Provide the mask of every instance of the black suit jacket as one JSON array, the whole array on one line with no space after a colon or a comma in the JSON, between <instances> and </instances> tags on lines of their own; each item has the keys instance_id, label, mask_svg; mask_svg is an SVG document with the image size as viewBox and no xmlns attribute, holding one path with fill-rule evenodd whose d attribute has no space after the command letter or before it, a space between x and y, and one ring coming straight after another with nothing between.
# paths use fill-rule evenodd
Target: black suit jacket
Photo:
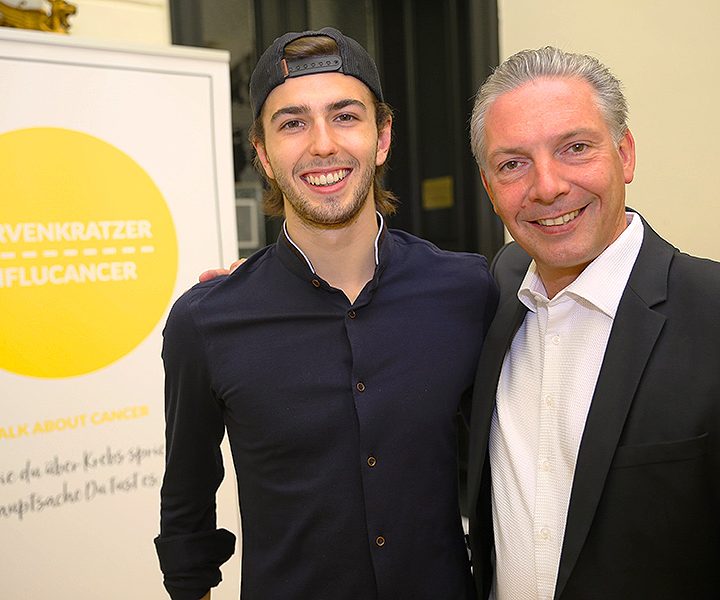
<instances>
[{"instance_id":1,"label":"black suit jacket","mask_svg":"<svg viewBox=\"0 0 720 600\"><path fill-rule=\"evenodd\" d=\"M581 441L572 489L555 594L556 600L689 599L720 599L720 263L684 255L661 238L645 223L644 241L618 308ZM490 469L487 452L488 435L503 358L527 311L515 296L530 260L517 244L506 245L496 259L493 270L501 290L500 305L486 340L477 372L472 413L468 482L470 514L470 538L476 584L480 598L486 597L492 582L493 535L490 502Z\"/></svg>"}]
</instances>

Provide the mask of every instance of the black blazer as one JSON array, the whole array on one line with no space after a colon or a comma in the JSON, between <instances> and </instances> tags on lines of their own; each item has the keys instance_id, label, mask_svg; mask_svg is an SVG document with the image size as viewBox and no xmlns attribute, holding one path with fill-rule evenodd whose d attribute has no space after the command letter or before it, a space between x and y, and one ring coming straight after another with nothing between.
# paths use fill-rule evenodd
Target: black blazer
<instances>
[{"instance_id":1,"label":"black blazer","mask_svg":"<svg viewBox=\"0 0 720 600\"><path fill-rule=\"evenodd\" d=\"M689 256L672 247L643 221L645 229L643 244L618 308L581 442L572 489L555 594L555 600L720 599L720 263ZM515 242L503 248L493 264L501 292L500 304L484 346L477 371L471 425L468 478L470 534L474 574L479 597L486 598L492 582L493 540L490 501L490 469L487 452L489 430L503 358L527 310L515 296L530 260Z\"/></svg>"}]
</instances>

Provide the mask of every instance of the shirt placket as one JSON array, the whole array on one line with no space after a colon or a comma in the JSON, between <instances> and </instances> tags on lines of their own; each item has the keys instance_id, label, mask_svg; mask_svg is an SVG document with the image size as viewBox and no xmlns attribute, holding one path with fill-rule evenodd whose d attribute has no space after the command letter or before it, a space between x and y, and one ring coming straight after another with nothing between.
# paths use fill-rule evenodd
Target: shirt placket
<instances>
[{"instance_id":1,"label":"shirt placket","mask_svg":"<svg viewBox=\"0 0 720 600\"><path fill-rule=\"evenodd\" d=\"M374 380L368 371L367 365L369 358L363 350L368 348L365 336L367 321L370 316L369 296L362 295L355 304L348 308L345 317L345 327L351 350L352 363L351 370L353 398L359 426L359 459L365 499L365 513L369 547L375 571L379 597L383 597L383 578L385 574L384 557L388 552L386 546L394 543L385 529L384 511L379 509L382 503L379 487L384 466L383 448L376 447L373 433L374 427L369 424L376 420L378 382Z\"/></svg>"},{"instance_id":2,"label":"shirt placket","mask_svg":"<svg viewBox=\"0 0 720 600\"><path fill-rule=\"evenodd\" d=\"M557 497L558 478L556 469L557 461L554 451L557 446L556 410L560 392L561 360L562 335L558 324L557 307L550 303L544 301L538 304L538 319L543 349L543 374L540 398L540 412L538 446L538 454L536 458L536 484L533 532L538 600L551 600L554 591L558 548Z\"/></svg>"}]
</instances>

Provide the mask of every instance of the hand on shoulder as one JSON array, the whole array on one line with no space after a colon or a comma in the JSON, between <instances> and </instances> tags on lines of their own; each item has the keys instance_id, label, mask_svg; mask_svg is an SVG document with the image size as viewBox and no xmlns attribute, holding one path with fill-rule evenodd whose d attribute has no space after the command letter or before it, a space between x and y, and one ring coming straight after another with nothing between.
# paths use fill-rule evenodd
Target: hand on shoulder
<instances>
[{"instance_id":1,"label":"hand on shoulder","mask_svg":"<svg viewBox=\"0 0 720 600\"><path fill-rule=\"evenodd\" d=\"M231 273L244 262L245 262L246 258L240 258L229 265L229 269L221 268L212 269L202 272L199 276L199 282L205 282L213 279L219 276L228 275Z\"/></svg>"}]
</instances>

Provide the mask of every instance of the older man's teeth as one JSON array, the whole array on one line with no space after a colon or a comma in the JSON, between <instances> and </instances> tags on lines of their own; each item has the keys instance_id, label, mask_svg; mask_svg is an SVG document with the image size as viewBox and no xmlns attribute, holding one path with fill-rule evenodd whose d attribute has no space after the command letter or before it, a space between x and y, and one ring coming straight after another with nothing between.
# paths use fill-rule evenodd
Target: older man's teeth
<instances>
[{"instance_id":1,"label":"older man's teeth","mask_svg":"<svg viewBox=\"0 0 720 600\"><path fill-rule=\"evenodd\" d=\"M576 218L580 211L576 210L560 216L553 219L538 219L537 222L544 226L553 226L562 225Z\"/></svg>"},{"instance_id":2,"label":"older man's teeth","mask_svg":"<svg viewBox=\"0 0 720 600\"><path fill-rule=\"evenodd\" d=\"M322 174L318 176L309 174L304 177L307 182L314 186L327 186L335 184L345 178L349 172L346 168L338 171Z\"/></svg>"}]
</instances>

